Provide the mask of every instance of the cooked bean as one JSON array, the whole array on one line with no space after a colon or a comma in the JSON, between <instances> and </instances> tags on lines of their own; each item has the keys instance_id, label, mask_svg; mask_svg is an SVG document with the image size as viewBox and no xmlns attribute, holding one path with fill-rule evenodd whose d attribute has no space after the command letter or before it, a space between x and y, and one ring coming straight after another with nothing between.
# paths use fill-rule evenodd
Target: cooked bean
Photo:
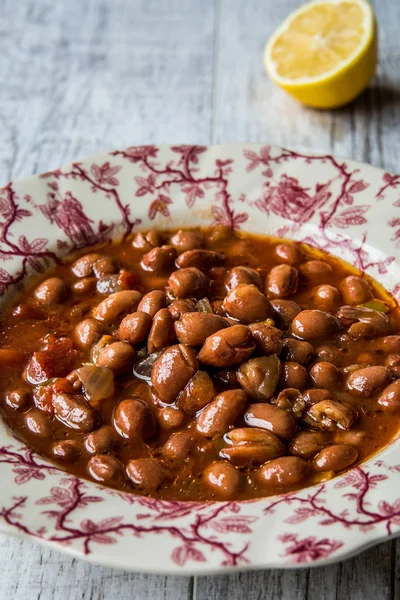
<instances>
[{"instance_id":1,"label":"cooked bean","mask_svg":"<svg viewBox=\"0 0 400 600\"><path fill-rule=\"evenodd\" d=\"M282 387L286 388L290 388L301 389L305 387L308 381L308 373L306 369L301 364L294 362L289 361L282 364L281 378L280 381Z\"/></svg>"},{"instance_id":2,"label":"cooked bean","mask_svg":"<svg viewBox=\"0 0 400 600\"><path fill-rule=\"evenodd\" d=\"M270 399L273 395L278 384L281 371L281 364L276 354L273 354L267 357L257 357L241 364L237 374L238 381L245 391L259 401L264 401Z\"/></svg>"},{"instance_id":3,"label":"cooked bean","mask_svg":"<svg viewBox=\"0 0 400 600\"><path fill-rule=\"evenodd\" d=\"M146 271L150 271L156 274L164 274L172 270L177 253L176 248L166 245L154 248L145 254L142 259L141 264L142 268Z\"/></svg>"},{"instance_id":4,"label":"cooked bean","mask_svg":"<svg viewBox=\"0 0 400 600\"><path fill-rule=\"evenodd\" d=\"M301 364L305 364L314 352L313 346L309 342L303 341L298 340L290 338L286 338L283 340L283 344L281 356L285 361L295 362Z\"/></svg>"},{"instance_id":5,"label":"cooked bean","mask_svg":"<svg viewBox=\"0 0 400 600\"><path fill-rule=\"evenodd\" d=\"M303 397L307 405L311 406L320 402L324 400L332 400L332 392L324 389L310 389L303 392Z\"/></svg>"},{"instance_id":6,"label":"cooked bean","mask_svg":"<svg viewBox=\"0 0 400 600\"><path fill-rule=\"evenodd\" d=\"M257 481L261 486L265 485L270 486L291 486L300 483L310 472L310 465L302 459L296 456L285 456L272 460L258 469L256 476Z\"/></svg>"},{"instance_id":7,"label":"cooked bean","mask_svg":"<svg viewBox=\"0 0 400 600\"><path fill-rule=\"evenodd\" d=\"M192 349L182 344L172 346L164 351L154 364L151 375L151 379L152 385L156 393L161 400L167 403L173 403L178 395L198 369L198 365L196 357Z\"/></svg>"},{"instance_id":8,"label":"cooked bean","mask_svg":"<svg viewBox=\"0 0 400 600\"><path fill-rule=\"evenodd\" d=\"M136 234L132 241L132 246L135 248L140 249L146 252L150 251L153 247L154 248L161 245L161 238L158 232L154 230L144 233L140 232Z\"/></svg>"},{"instance_id":9,"label":"cooked bean","mask_svg":"<svg viewBox=\"0 0 400 600\"><path fill-rule=\"evenodd\" d=\"M229 463L224 461L215 461L208 466L203 472L204 484L219 498L228 499L234 496L239 491L242 484L242 480L240 472L233 466Z\"/></svg>"},{"instance_id":10,"label":"cooked bean","mask_svg":"<svg viewBox=\"0 0 400 600\"><path fill-rule=\"evenodd\" d=\"M44 438L50 438L52 431L52 425L47 414L42 411L38 409L32 409L24 416L25 424L31 433Z\"/></svg>"},{"instance_id":11,"label":"cooked bean","mask_svg":"<svg viewBox=\"0 0 400 600\"><path fill-rule=\"evenodd\" d=\"M358 457L358 453L356 449L351 446L345 445L333 445L323 448L315 458L313 462L314 469L318 471L340 471L346 468L355 462Z\"/></svg>"},{"instance_id":12,"label":"cooked bean","mask_svg":"<svg viewBox=\"0 0 400 600\"><path fill-rule=\"evenodd\" d=\"M256 427L270 431L277 436L285 440L288 440L292 438L296 430L296 423L292 414L273 405L266 403L259 403L255 404L251 404L244 415L245 422L251 427Z\"/></svg>"},{"instance_id":13,"label":"cooked bean","mask_svg":"<svg viewBox=\"0 0 400 600\"><path fill-rule=\"evenodd\" d=\"M93 271L94 275L98 278L111 274L118 272L118 267L115 262L113 258L108 256L102 256L93 263Z\"/></svg>"},{"instance_id":14,"label":"cooked bean","mask_svg":"<svg viewBox=\"0 0 400 600\"><path fill-rule=\"evenodd\" d=\"M117 437L115 431L109 426L105 425L87 435L84 442L86 450L91 454L101 454L109 451L113 449L117 441Z\"/></svg>"},{"instance_id":15,"label":"cooked bean","mask_svg":"<svg viewBox=\"0 0 400 600\"><path fill-rule=\"evenodd\" d=\"M118 334L121 339L126 341L133 345L140 344L146 340L150 331L152 324L152 320L149 314L141 311L137 311L127 315L121 322L119 327Z\"/></svg>"},{"instance_id":16,"label":"cooked bean","mask_svg":"<svg viewBox=\"0 0 400 600\"><path fill-rule=\"evenodd\" d=\"M96 287L96 279L93 277L87 277L80 279L74 283L73 283L71 287L74 293L80 295L86 295L91 294L95 291Z\"/></svg>"},{"instance_id":17,"label":"cooked bean","mask_svg":"<svg viewBox=\"0 0 400 600\"><path fill-rule=\"evenodd\" d=\"M293 243L284 243L278 244L275 248L275 254L276 258L280 261L288 264L293 265L301 261L303 257L303 253L297 244Z\"/></svg>"},{"instance_id":18,"label":"cooked bean","mask_svg":"<svg viewBox=\"0 0 400 600\"><path fill-rule=\"evenodd\" d=\"M34 294L34 298L39 305L45 308L48 308L57 304L65 297L66 293L66 287L64 282L62 278L56 277L52 277L44 281L35 289Z\"/></svg>"},{"instance_id":19,"label":"cooked bean","mask_svg":"<svg viewBox=\"0 0 400 600\"><path fill-rule=\"evenodd\" d=\"M204 242L204 236L201 232L195 231L188 231L180 230L172 236L170 240L170 244L176 248L179 253L197 249L202 247Z\"/></svg>"},{"instance_id":20,"label":"cooked bean","mask_svg":"<svg viewBox=\"0 0 400 600\"><path fill-rule=\"evenodd\" d=\"M306 403L301 393L298 389L292 388L286 388L279 393L276 399L271 401L274 404L279 408L291 412L296 419L302 417L306 407Z\"/></svg>"},{"instance_id":21,"label":"cooked bean","mask_svg":"<svg viewBox=\"0 0 400 600\"><path fill-rule=\"evenodd\" d=\"M342 353L340 349L335 346L327 344L320 345L315 348L315 353L319 360L329 362L333 364L338 367L345 366L345 358Z\"/></svg>"},{"instance_id":22,"label":"cooked bean","mask_svg":"<svg viewBox=\"0 0 400 600\"><path fill-rule=\"evenodd\" d=\"M285 446L275 435L268 431L249 428L241 428L230 431L226 436L226 440L231 444L220 451L220 457L228 460L235 465L241 467L252 465L259 465L267 461L282 455L285 451Z\"/></svg>"},{"instance_id":23,"label":"cooked bean","mask_svg":"<svg viewBox=\"0 0 400 600\"><path fill-rule=\"evenodd\" d=\"M166 303L166 299L165 294L162 290L153 290L143 296L137 307L137 310L149 314L152 319L158 311L165 307Z\"/></svg>"},{"instance_id":24,"label":"cooked bean","mask_svg":"<svg viewBox=\"0 0 400 600\"><path fill-rule=\"evenodd\" d=\"M210 250L198 249L193 249L182 253L176 260L177 267L184 268L195 267L203 271L214 266L222 264L224 260L224 254Z\"/></svg>"},{"instance_id":25,"label":"cooked bean","mask_svg":"<svg viewBox=\"0 0 400 600\"><path fill-rule=\"evenodd\" d=\"M172 406L168 406L157 410L157 417L160 428L164 430L168 431L179 428L183 426L186 420L186 416L184 412L179 408Z\"/></svg>"},{"instance_id":26,"label":"cooked bean","mask_svg":"<svg viewBox=\"0 0 400 600\"><path fill-rule=\"evenodd\" d=\"M300 266L300 270L302 274L307 280L310 284L316 285L323 282L328 281L332 274L332 267L327 263L323 261L319 260L310 260Z\"/></svg>"},{"instance_id":27,"label":"cooked bean","mask_svg":"<svg viewBox=\"0 0 400 600\"><path fill-rule=\"evenodd\" d=\"M192 267L188 268L183 268L173 272L170 276L168 281L172 294L177 298L202 298L208 293L210 282L208 277L196 267Z\"/></svg>"},{"instance_id":28,"label":"cooked bean","mask_svg":"<svg viewBox=\"0 0 400 600\"><path fill-rule=\"evenodd\" d=\"M74 334L74 338L79 346L83 348L89 348L102 337L103 327L95 319L89 318L82 321L75 327Z\"/></svg>"},{"instance_id":29,"label":"cooked bean","mask_svg":"<svg viewBox=\"0 0 400 600\"><path fill-rule=\"evenodd\" d=\"M262 321L271 316L272 310L270 303L264 294L253 284L242 284L231 290L225 298L223 304L223 309L227 312L229 316L234 318L245 324L249 324L258 321Z\"/></svg>"},{"instance_id":30,"label":"cooked bean","mask_svg":"<svg viewBox=\"0 0 400 600\"><path fill-rule=\"evenodd\" d=\"M134 349L127 343L122 341L120 342L115 342L108 345L101 350L98 356L97 365L101 367L106 367L117 373L121 373L128 370L132 367L136 354Z\"/></svg>"},{"instance_id":31,"label":"cooked bean","mask_svg":"<svg viewBox=\"0 0 400 600\"><path fill-rule=\"evenodd\" d=\"M347 430L351 427L357 417L356 411L349 405L328 399L329 400L323 400L311 406L307 412L308 419L307 421L315 427L319 429L330 431L334 430L338 426L343 429Z\"/></svg>"},{"instance_id":32,"label":"cooked bean","mask_svg":"<svg viewBox=\"0 0 400 600\"><path fill-rule=\"evenodd\" d=\"M227 277L225 282L225 286L228 292L240 285L245 284L252 284L256 286L259 290L262 290L262 282L260 274L256 270L249 267L243 266L237 266L230 270Z\"/></svg>"},{"instance_id":33,"label":"cooked bean","mask_svg":"<svg viewBox=\"0 0 400 600\"><path fill-rule=\"evenodd\" d=\"M400 375L399 368L400 370L400 354L389 354L385 360L385 366L389 367L390 368L392 373L397 377ZM374 363L375 357L374 353L370 353L373 358L373 359L367 362L370 364ZM361 362L359 358L358 356L357 358L357 362Z\"/></svg>"},{"instance_id":34,"label":"cooked bean","mask_svg":"<svg viewBox=\"0 0 400 600\"><path fill-rule=\"evenodd\" d=\"M212 401L216 394L214 385L209 375L204 371L198 370L189 381L183 391L179 394L177 404L186 414L194 414Z\"/></svg>"},{"instance_id":35,"label":"cooked bean","mask_svg":"<svg viewBox=\"0 0 400 600\"><path fill-rule=\"evenodd\" d=\"M336 309L339 305L341 301L341 296L339 291L333 286L328 284L324 284L319 286L313 290L312 296L313 304L318 308L323 310L332 311Z\"/></svg>"},{"instance_id":36,"label":"cooked bean","mask_svg":"<svg viewBox=\"0 0 400 600\"><path fill-rule=\"evenodd\" d=\"M283 335L280 330L264 323L255 323L248 326L251 332L258 351L266 356L273 354L278 354L281 352L283 343Z\"/></svg>"},{"instance_id":37,"label":"cooked bean","mask_svg":"<svg viewBox=\"0 0 400 600\"><path fill-rule=\"evenodd\" d=\"M189 457L196 443L196 440L193 434L188 431L179 431L172 434L164 444L162 448L162 453L165 459L175 461L183 461Z\"/></svg>"},{"instance_id":38,"label":"cooked bean","mask_svg":"<svg viewBox=\"0 0 400 600\"><path fill-rule=\"evenodd\" d=\"M334 390L338 388L340 384L341 380L340 372L336 366L331 363L322 361L323 362L316 363L310 370L310 375L313 381L314 385L320 388L324 388L330 390Z\"/></svg>"},{"instance_id":39,"label":"cooked bean","mask_svg":"<svg viewBox=\"0 0 400 600\"><path fill-rule=\"evenodd\" d=\"M81 278L88 277L94 274L98 277L110 273L115 273L118 269L114 261L111 257L99 255L101 254L92 253L79 258L72 266L72 270L75 276Z\"/></svg>"},{"instance_id":40,"label":"cooked bean","mask_svg":"<svg viewBox=\"0 0 400 600\"><path fill-rule=\"evenodd\" d=\"M389 384L391 377L390 371L387 367L381 366L370 366L355 370L357 371L351 373L347 380L346 385L347 388L352 394L365 397L372 396Z\"/></svg>"},{"instance_id":41,"label":"cooked bean","mask_svg":"<svg viewBox=\"0 0 400 600\"><path fill-rule=\"evenodd\" d=\"M186 300L177 299L172 301L168 308L174 321L178 320L183 314L190 312L196 312L195 304L191 301L186 299Z\"/></svg>"},{"instance_id":42,"label":"cooked bean","mask_svg":"<svg viewBox=\"0 0 400 600\"><path fill-rule=\"evenodd\" d=\"M6 393L5 400L6 404L11 408L18 410L24 410L28 407L30 400L30 392L26 389L15 389Z\"/></svg>"},{"instance_id":43,"label":"cooked bean","mask_svg":"<svg viewBox=\"0 0 400 600\"><path fill-rule=\"evenodd\" d=\"M371 344L375 350L381 350L385 353L400 353L400 335L390 335L388 336L382 337L378 339L373 341Z\"/></svg>"},{"instance_id":44,"label":"cooked bean","mask_svg":"<svg viewBox=\"0 0 400 600\"><path fill-rule=\"evenodd\" d=\"M235 365L247 360L255 349L255 345L249 328L243 325L237 325L221 330L210 336L206 340L198 355L199 362L215 367L227 367Z\"/></svg>"},{"instance_id":45,"label":"cooked bean","mask_svg":"<svg viewBox=\"0 0 400 600\"><path fill-rule=\"evenodd\" d=\"M366 432L362 431L355 431L352 429L348 431L342 430L338 430L334 432L334 442L338 444L342 444L346 445L357 446L355 447L362 445L365 441L367 436Z\"/></svg>"},{"instance_id":46,"label":"cooked bean","mask_svg":"<svg viewBox=\"0 0 400 600\"><path fill-rule=\"evenodd\" d=\"M121 464L118 460L111 456L99 454L92 457L88 463L88 472L96 481L116 484L123 476L123 469Z\"/></svg>"},{"instance_id":47,"label":"cooked bean","mask_svg":"<svg viewBox=\"0 0 400 600\"><path fill-rule=\"evenodd\" d=\"M345 303L350 304L361 304L367 301L372 298L372 292L366 280L358 276L350 275L344 279L341 283L341 289L342 293Z\"/></svg>"},{"instance_id":48,"label":"cooked bean","mask_svg":"<svg viewBox=\"0 0 400 600\"><path fill-rule=\"evenodd\" d=\"M290 453L305 459L311 459L326 446L330 443L331 435L327 432L303 431L299 431L291 441L288 447Z\"/></svg>"},{"instance_id":49,"label":"cooked bean","mask_svg":"<svg viewBox=\"0 0 400 600\"><path fill-rule=\"evenodd\" d=\"M141 458L128 461L126 469L127 475L133 484L135 488L144 492L149 493L153 492L159 488L169 475L166 469L158 459L154 458Z\"/></svg>"},{"instance_id":50,"label":"cooked bean","mask_svg":"<svg viewBox=\"0 0 400 600\"><path fill-rule=\"evenodd\" d=\"M62 440L57 442L52 445L52 454L57 460L61 460L67 462L75 462L78 457L82 454L82 449L79 443L75 440L70 440Z\"/></svg>"},{"instance_id":51,"label":"cooked bean","mask_svg":"<svg viewBox=\"0 0 400 600\"><path fill-rule=\"evenodd\" d=\"M154 317L147 342L147 346L149 353L156 352L172 344L176 341L176 338L174 326L174 322L170 313L166 307L158 311Z\"/></svg>"},{"instance_id":52,"label":"cooked bean","mask_svg":"<svg viewBox=\"0 0 400 600\"><path fill-rule=\"evenodd\" d=\"M352 337L363 337L379 335L387 332L390 328L390 322L388 316L382 312L363 307L342 306L337 313L337 317L343 325L348 326L350 325L348 332Z\"/></svg>"},{"instance_id":53,"label":"cooked bean","mask_svg":"<svg viewBox=\"0 0 400 600\"><path fill-rule=\"evenodd\" d=\"M220 330L228 327L228 325L224 319L220 316L205 312L189 312L183 314L179 320L180 321L175 321L175 329L176 335L180 343L186 344L190 346L201 346L209 336Z\"/></svg>"},{"instance_id":54,"label":"cooked bean","mask_svg":"<svg viewBox=\"0 0 400 600\"><path fill-rule=\"evenodd\" d=\"M218 381L216 382L221 382L225 385L231 387L229 388L235 387L235 388L239 387L239 383L237 377L237 372L235 368L229 369L222 369L214 372L212 377Z\"/></svg>"},{"instance_id":55,"label":"cooked bean","mask_svg":"<svg viewBox=\"0 0 400 600\"><path fill-rule=\"evenodd\" d=\"M86 404L82 398L64 393L58 393L53 395L52 402L55 417L62 423L69 428L84 432L90 432L95 428L98 422L98 418L96 412Z\"/></svg>"},{"instance_id":56,"label":"cooked bean","mask_svg":"<svg viewBox=\"0 0 400 600\"><path fill-rule=\"evenodd\" d=\"M203 435L210 437L219 434L225 433L235 422L244 407L246 400L246 396L243 390L228 390L217 395L213 401L208 404L196 418L196 425L197 431Z\"/></svg>"},{"instance_id":57,"label":"cooked bean","mask_svg":"<svg viewBox=\"0 0 400 600\"><path fill-rule=\"evenodd\" d=\"M286 264L282 264L274 267L269 272L266 282L266 291L269 297L276 298L286 298L296 293L298 284L298 272L296 268Z\"/></svg>"},{"instance_id":58,"label":"cooked bean","mask_svg":"<svg viewBox=\"0 0 400 600\"><path fill-rule=\"evenodd\" d=\"M293 301L282 299L275 299L270 302L274 312L273 318L278 317L279 322L283 329L288 329L290 326L293 320L301 311L301 307Z\"/></svg>"},{"instance_id":59,"label":"cooked bean","mask_svg":"<svg viewBox=\"0 0 400 600\"><path fill-rule=\"evenodd\" d=\"M139 292L134 290L124 290L112 294L106 298L95 307L93 311L93 316L96 320L107 323L111 323L123 317L127 314L136 310L143 295Z\"/></svg>"},{"instance_id":60,"label":"cooked bean","mask_svg":"<svg viewBox=\"0 0 400 600\"><path fill-rule=\"evenodd\" d=\"M326 312L318 310L303 310L293 320L291 329L293 334L300 339L308 341L332 335L339 329L337 321L333 316Z\"/></svg>"},{"instance_id":61,"label":"cooked bean","mask_svg":"<svg viewBox=\"0 0 400 600\"><path fill-rule=\"evenodd\" d=\"M397 379L385 388L378 398L378 404L383 407L390 409L400 409L400 379Z\"/></svg>"},{"instance_id":62,"label":"cooked bean","mask_svg":"<svg viewBox=\"0 0 400 600\"><path fill-rule=\"evenodd\" d=\"M121 401L115 409L114 418L114 426L118 434L123 437L131 439L137 437L141 439L146 440L152 437L156 430L156 420L154 415L145 401L140 398L130 398Z\"/></svg>"}]
</instances>

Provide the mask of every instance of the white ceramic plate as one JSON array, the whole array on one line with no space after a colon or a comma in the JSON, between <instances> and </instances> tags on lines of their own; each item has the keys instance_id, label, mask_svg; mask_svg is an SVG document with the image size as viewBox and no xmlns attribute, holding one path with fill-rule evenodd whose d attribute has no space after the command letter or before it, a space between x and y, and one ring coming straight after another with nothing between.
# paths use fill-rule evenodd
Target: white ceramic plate
<instances>
[{"instance_id":1,"label":"white ceramic plate","mask_svg":"<svg viewBox=\"0 0 400 600\"><path fill-rule=\"evenodd\" d=\"M97 155L45 174L10 183L0 191L0 289L3 303L27 275L43 272L57 255L114 237L119 238L139 229L225 223L237 228L302 240L334 253L372 275L400 299L400 269L396 262L400 240L400 178L369 166L333 157L303 154L280 148L254 145L208 146L143 146ZM96 563L142 571L183 574L216 572L233 569L305 566L334 562L400 533L400 446L398 441L361 466L329 482L286 495L249 502L199 503L166 502L117 492L68 475L30 451L0 425L0 530L9 534L26 536Z\"/></svg>"}]
</instances>

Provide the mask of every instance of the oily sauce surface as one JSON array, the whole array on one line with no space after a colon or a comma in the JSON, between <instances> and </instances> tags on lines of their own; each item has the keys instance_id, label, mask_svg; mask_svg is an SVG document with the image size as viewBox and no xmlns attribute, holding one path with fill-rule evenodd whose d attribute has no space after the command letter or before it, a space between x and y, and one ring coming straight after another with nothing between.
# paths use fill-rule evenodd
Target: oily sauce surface
<instances>
[{"instance_id":1,"label":"oily sauce surface","mask_svg":"<svg viewBox=\"0 0 400 600\"><path fill-rule=\"evenodd\" d=\"M400 428L400 393L396 387L387 402L382 394L400 375L399 311L394 300L370 279L361 292L345 280L358 275L354 269L336 258L306 246L280 240L219 229L161 233L148 236L138 234L125 242L91 249L90 254L113 259L88 268L84 277L73 272L76 255L46 274L41 281L62 280L62 290L57 282L38 292L40 282L22 292L2 318L0 328L0 409L3 418L20 439L67 471L125 491L177 500L248 499L280 493L328 479L347 468L353 467L387 444ZM184 344L190 351L170 383L173 387L189 363L197 361L172 402L162 384L150 380L155 361L168 349L182 342L164 312L148 350L153 315L143 325L144 339L135 344L120 338L120 324L125 315L139 312L137 300L114 316L96 320L100 330L92 343L84 345L77 335L77 325L92 317L101 302L119 291L136 290L143 295L154 290L164 291L163 311L174 301L169 278L177 269L175 261L190 246L222 253L224 258L193 258L207 278L208 293L182 295L193 304L193 312L209 311L228 319L222 332L239 325L245 328L261 321L265 326L258 339L275 344L273 353L254 346L252 334L242 344L253 347L242 360L222 367L214 356L201 359L204 343ZM331 315L334 321L316 333L307 321L305 335L288 312L285 302L295 302L299 311L316 310ZM237 278L226 284L234 267L245 266L258 272L260 297L252 295L257 286ZM96 364L106 371L87 372L96 379L92 399L74 370ZM145 262L149 252L166 244L174 249L171 256ZM247 371L239 382L236 374L251 359L274 357ZM127 355L104 353L104 348L116 342L132 348ZM347 413L338 420L334 405L310 413L317 402L334 402ZM208 396L205 408L189 404L204 389ZM368 371L351 385L348 378L367 367L382 367L379 372ZM222 400L206 419L200 416L221 392ZM287 340L311 344L308 353L287 345ZM266 297L268 306L250 318L255 305ZM244 297L227 299L238 282ZM137 404L130 404L115 417L122 401L136 398ZM257 412L256 405L274 407L272 415ZM100 397L112 378L114 390L108 397ZM192 378L198 371L207 375L194 387ZM290 268L269 277L272 269L280 264ZM364 311L339 315L342 306ZM76 405L65 406L65 397L76 399ZM279 410L291 415L288 422ZM279 396L288 388L296 391ZM320 396L310 393L319 389Z\"/></svg>"}]
</instances>

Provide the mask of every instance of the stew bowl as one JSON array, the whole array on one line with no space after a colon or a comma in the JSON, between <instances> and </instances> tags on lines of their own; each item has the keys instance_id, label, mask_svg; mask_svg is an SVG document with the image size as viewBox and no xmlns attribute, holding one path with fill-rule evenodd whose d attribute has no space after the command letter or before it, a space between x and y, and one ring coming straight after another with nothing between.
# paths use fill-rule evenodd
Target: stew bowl
<instances>
[{"instance_id":1,"label":"stew bowl","mask_svg":"<svg viewBox=\"0 0 400 600\"><path fill-rule=\"evenodd\" d=\"M213 146L140 146L93 156L54 171L12 182L0 190L0 293L3 306L27 278L41 273L66 252L124 237L140 229L222 224L238 229L304 241L341 257L383 284L395 297L400 298L400 268L396 261L400 239L400 177L374 168L328 155L306 154L275 147L252 145ZM173 502L121 493L69 475L31 451L0 424L0 530L7 534L25 536L96 563L139 571L184 574L209 573L238 569L283 568L325 564L337 561L400 533L400 438L363 464L328 482L283 495L244 502Z\"/></svg>"}]
</instances>

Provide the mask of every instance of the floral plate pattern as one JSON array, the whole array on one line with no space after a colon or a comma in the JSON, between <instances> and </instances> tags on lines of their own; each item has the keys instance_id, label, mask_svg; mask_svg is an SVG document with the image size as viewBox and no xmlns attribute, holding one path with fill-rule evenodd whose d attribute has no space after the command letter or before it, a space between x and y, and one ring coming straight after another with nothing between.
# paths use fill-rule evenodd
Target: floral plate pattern
<instances>
[{"instance_id":1,"label":"floral plate pattern","mask_svg":"<svg viewBox=\"0 0 400 600\"><path fill-rule=\"evenodd\" d=\"M326 155L304 154L276 147L253 145L214 146L140 146L97 155L41 175L12 182L0 190L0 305L23 284L24 279L41 273L69 251L128 235L137 229L222 224L238 229L301 240L337 255L375 277L400 300L400 267L397 263L400 241L400 177L371 167ZM28 449L0 424L0 532L29 537L97 563L150 572L190 574L242 569L319 565L339 560L400 533L400 437L378 455L354 469L326 483L284 495L244 502L187 503L157 500L114 491L66 474Z\"/></svg>"}]
</instances>

